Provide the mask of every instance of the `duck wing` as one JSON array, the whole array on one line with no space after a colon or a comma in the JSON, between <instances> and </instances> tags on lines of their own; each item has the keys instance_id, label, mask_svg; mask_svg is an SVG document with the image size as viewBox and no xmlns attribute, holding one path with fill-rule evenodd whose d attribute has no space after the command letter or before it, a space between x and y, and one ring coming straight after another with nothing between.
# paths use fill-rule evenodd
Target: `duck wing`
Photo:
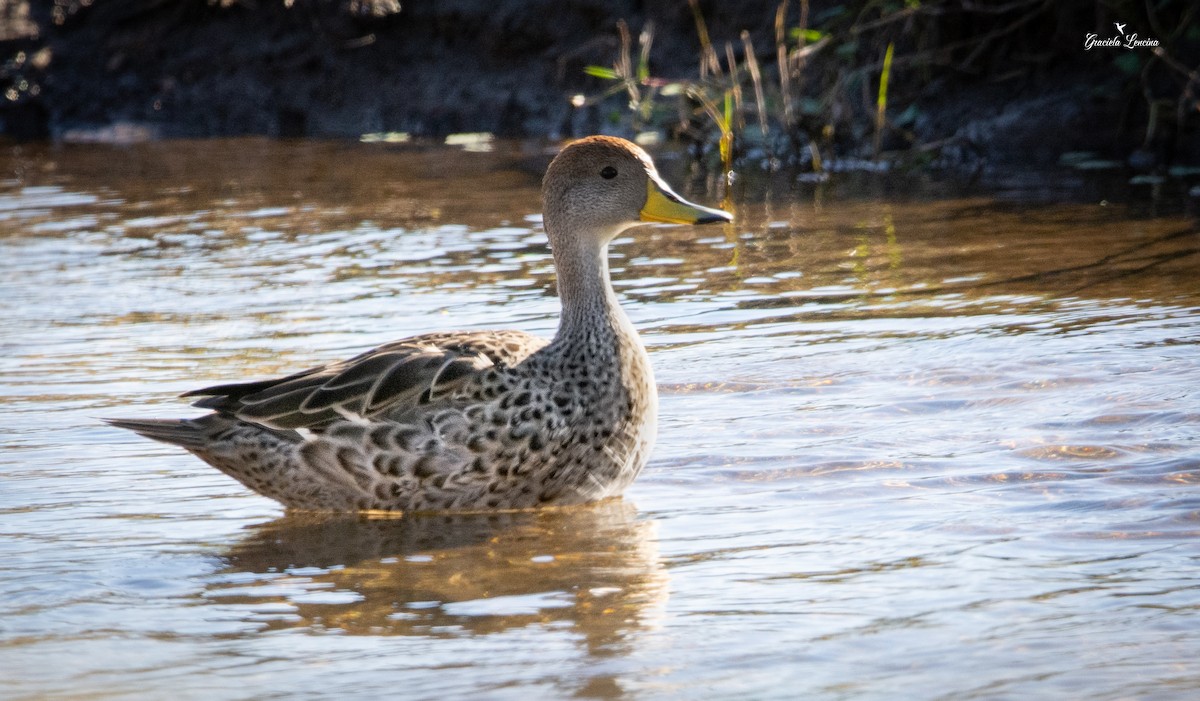
<instances>
[{"instance_id":1,"label":"duck wing","mask_svg":"<svg viewBox=\"0 0 1200 701\"><path fill-rule=\"evenodd\" d=\"M183 397L204 397L193 404L252 423L276 429L321 429L339 420L370 419L385 414L401 413L445 396L491 367L516 365L547 344L546 340L518 331L432 333L386 344L348 360L315 367L280 378L207 387L185 393Z\"/></svg>"}]
</instances>

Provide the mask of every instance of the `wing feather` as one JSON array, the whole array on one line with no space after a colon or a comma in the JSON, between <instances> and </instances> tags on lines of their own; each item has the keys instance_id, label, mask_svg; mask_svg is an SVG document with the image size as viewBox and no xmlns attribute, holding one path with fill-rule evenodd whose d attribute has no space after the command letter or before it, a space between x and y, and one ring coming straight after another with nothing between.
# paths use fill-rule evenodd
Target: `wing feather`
<instances>
[{"instance_id":1,"label":"wing feather","mask_svg":"<svg viewBox=\"0 0 1200 701\"><path fill-rule=\"evenodd\" d=\"M515 365L546 344L545 340L516 331L429 334L390 343L347 360L313 368L272 380L214 386L192 391L183 396L203 396L193 406L212 409L251 422L279 429L319 429L349 416L370 417L414 408L439 396L444 396L484 370L495 365Z\"/></svg>"},{"instance_id":2,"label":"wing feather","mask_svg":"<svg viewBox=\"0 0 1200 701\"><path fill-rule=\"evenodd\" d=\"M348 403L356 398L360 399L369 395L381 379L404 368L410 368L410 375L413 366L422 363L421 354L411 353L407 354L396 351L389 351L344 365L345 369L330 376L307 397L300 408L304 410L318 410ZM338 368L331 367L331 374Z\"/></svg>"}]
</instances>

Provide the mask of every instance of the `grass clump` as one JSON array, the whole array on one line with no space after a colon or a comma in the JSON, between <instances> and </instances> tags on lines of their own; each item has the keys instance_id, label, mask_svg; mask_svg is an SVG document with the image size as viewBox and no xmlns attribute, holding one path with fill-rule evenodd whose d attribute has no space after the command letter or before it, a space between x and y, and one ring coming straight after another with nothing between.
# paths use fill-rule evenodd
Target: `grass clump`
<instances>
[{"instance_id":1,"label":"grass clump","mask_svg":"<svg viewBox=\"0 0 1200 701\"><path fill-rule=\"evenodd\" d=\"M859 0L829 3L783 0L775 8L771 32L741 31L735 40L714 41L698 0L689 0L699 49L694 72L681 78L656 75L650 64L655 28L648 21L635 38L624 22L619 23L620 45L613 66L588 66L585 72L611 84L590 98L576 97L576 105L595 104L622 93L628 108L617 112L620 127L645 135L664 135L690 142L715 167L802 168L821 174L834 167L884 168L892 164L929 162L947 143L938 139L922 141L916 128L927 104L959 85L990 85L1015 96L1032 79L1076 90L1059 72L1066 65L1075 73L1102 76L1092 89L1117 103L1132 102L1101 127L1142 141L1141 148L1156 152L1165 163L1200 122L1200 29L1196 25L1197 5L1183 0L1111 0L1104 2L1029 0L983 3L966 0ZM1110 17L1157 39L1159 46L1108 52L1084 50L1084 38L1088 33L1115 34Z\"/></svg>"}]
</instances>

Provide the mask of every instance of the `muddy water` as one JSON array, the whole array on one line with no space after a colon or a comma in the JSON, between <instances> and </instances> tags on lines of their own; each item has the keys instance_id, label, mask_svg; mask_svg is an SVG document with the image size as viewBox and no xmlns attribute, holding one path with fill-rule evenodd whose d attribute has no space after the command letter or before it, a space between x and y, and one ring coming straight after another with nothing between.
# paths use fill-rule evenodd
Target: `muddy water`
<instances>
[{"instance_id":1,"label":"muddy water","mask_svg":"<svg viewBox=\"0 0 1200 701\"><path fill-rule=\"evenodd\" d=\"M101 426L98 416L194 414L173 395L206 383L268 375L340 357L413 332L501 326L552 334L558 307L537 211L542 148L499 145L490 153L373 145L241 142L8 149L0 158L0 629L0 674L6 698L435 698L1188 699L1200 694L1200 238L1193 223L1129 192L1112 200L1064 185L969 196L897 182L879 190L842 180L818 187L752 183L734 189L739 221L728 228L642 227L615 243L613 272L627 308L651 350L662 392L660 446L626 500L564 511L390 520L291 516L183 452ZM685 190L681 163L664 164Z\"/></svg>"}]
</instances>

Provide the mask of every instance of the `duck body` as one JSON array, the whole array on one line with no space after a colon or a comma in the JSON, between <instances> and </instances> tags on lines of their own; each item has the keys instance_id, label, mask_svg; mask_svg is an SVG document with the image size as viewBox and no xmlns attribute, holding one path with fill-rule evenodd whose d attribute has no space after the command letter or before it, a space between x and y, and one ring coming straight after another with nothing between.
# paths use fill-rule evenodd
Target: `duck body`
<instances>
[{"instance_id":1,"label":"duck body","mask_svg":"<svg viewBox=\"0 0 1200 701\"><path fill-rule=\"evenodd\" d=\"M203 397L194 404L213 412L193 420L111 419L108 423L186 449L253 490L295 509L345 511L383 510L398 511L512 509L582 503L619 495L637 476L649 457L657 432L657 392L647 352L612 291L607 262L607 243L621 231L644 220L688 222L728 221L729 214L685 202L660 181L648 157L631 143L608 137L592 137L568 146L551 164L544 183L545 225L553 249L563 310L558 331L552 342L517 331L468 331L425 334L390 343L356 357L272 380L207 387L184 395Z\"/></svg>"},{"instance_id":2,"label":"duck body","mask_svg":"<svg viewBox=\"0 0 1200 701\"><path fill-rule=\"evenodd\" d=\"M167 421L116 420L112 423L185 448L254 491L298 510L375 511L477 510L582 503L621 493L637 476L650 453L656 433L657 395L648 358L638 339L597 336L557 345L519 332L455 332L418 336L378 348L347 363L318 368L266 388L260 383L220 386L188 393L208 396L196 405L218 411L195 420ZM364 411L365 392L344 388L348 402L324 405L319 398L342 377L373 365L388 367L406 401L376 396L385 406ZM419 385L403 386L406 363L410 375L423 377ZM443 370L438 381L426 380L434 368ZM304 412L298 406L311 398Z\"/></svg>"}]
</instances>

